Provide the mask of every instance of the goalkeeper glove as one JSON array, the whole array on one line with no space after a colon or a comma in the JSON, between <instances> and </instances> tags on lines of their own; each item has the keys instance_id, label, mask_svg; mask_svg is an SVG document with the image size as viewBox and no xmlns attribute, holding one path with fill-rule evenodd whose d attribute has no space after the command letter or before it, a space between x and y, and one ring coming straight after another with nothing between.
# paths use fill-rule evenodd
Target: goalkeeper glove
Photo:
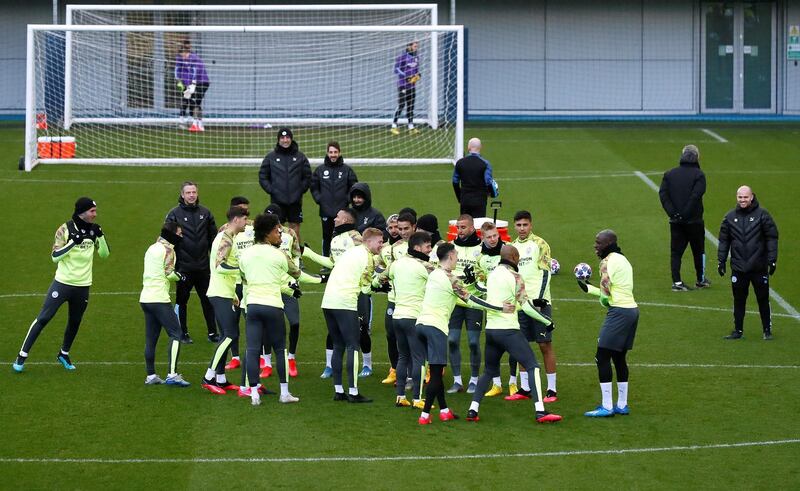
<instances>
[{"instance_id":1,"label":"goalkeeper glove","mask_svg":"<svg viewBox=\"0 0 800 491\"><path fill-rule=\"evenodd\" d=\"M193 94L194 94L196 89L196 85L194 84L190 84L183 93L183 97L186 99L190 99Z\"/></svg>"},{"instance_id":2,"label":"goalkeeper glove","mask_svg":"<svg viewBox=\"0 0 800 491\"><path fill-rule=\"evenodd\" d=\"M421 78L419 74L415 74L407 78L407 82L411 84L416 84L420 79Z\"/></svg>"},{"instance_id":3,"label":"goalkeeper glove","mask_svg":"<svg viewBox=\"0 0 800 491\"><path fill-rule=\"evenodd\" d=\"M577 280L577 283L578 285L584 293L588 293L588 285L589 285L588 281L584 280Z\"/></svg>"},{"instance_id":4,"label":"goalkeeper glove","mask_svg":"<svg viewBox=\"0 0 800 491\"><path fill-rule=\"evenodd\" d=\"M720 276L724 277L726 273L726 263L724 262L719 262L718 265L718 272Z\"/></svg>"},{"instance_id":5,"label":"goalkeeper glove","mask_svg":"<svg viewBox=\"0 0 800 491\"><path fill-rule=\"evenodd\" d=\"M768 269L768 273L771 277L775 272L776 268L776 261L773 261L769 264Z\"/></svg>"},{"instance_id":6,"label":"goalkeeper glove","mask_svg":"<svg viewBox=\"0 0 800 491\"><path fill-rule=\"evenodd\" d=\"M98 224L92 224L92 230L94 233L94 238L97 239L101 237L103 237L104 234L100 225Z\"/></svg>"},{"instance_id":7,"label":"goalkeeper glove","mask_svg":"<svg viewBox=\"0 0 800 491\"><path fill-rule=\"evenodd\" d=\"M319 282L322 283L327 283L330 275L329 274L321 273L319 275L321 281Z\"/></svg>"},{"instance_id":8,"label":"goalkeeper glove","mask_svg":"<svg viewBox=\"0 0 800 491\"><path fill-rule=\"evenodd\" d=\"M389 293L392 289L391 284L387 281L379 286L379 287L372 286L371 289L372 291L377 293L378 292Z\"/></svg>"},{"instance_id":9,"label":"goalkeeper glove","mask_svg":"<svg viewBox=\"0 0 800 491\"><path fill-rule=\"evenodd\" d=\"M186 88L183 82L179 80L177 83L177 87L179 91L183 92Z\"/></svg>"}]
</instances>

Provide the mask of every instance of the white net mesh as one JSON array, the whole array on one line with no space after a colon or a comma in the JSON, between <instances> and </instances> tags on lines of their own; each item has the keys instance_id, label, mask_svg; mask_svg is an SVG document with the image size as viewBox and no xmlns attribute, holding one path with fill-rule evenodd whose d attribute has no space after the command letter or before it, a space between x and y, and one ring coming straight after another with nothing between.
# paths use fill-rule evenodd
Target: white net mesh
<instances>
[{"instance_id":1,"label":"white net mesh","mask_svg":"<svg viewBox=\"0 0 800 491\"><path fill-rule=\"evenodd\" d=\"M68 16L72 24L81 25L179 25L202 26L248 25L299 26L328 25L430 25L436 22L437 10L435 4L410 4L405 5L247 5L207 6L190 5L184 6L73 6L69 8Z\"/></svg>"},{"instance_id":2,"label":"white net mesh","mask_svg":"<svg viewBox=\"0 0 800 491\"><path fill-rule=\"evenodd\" d=\"M375 30L320 32L314 28L295 32L246 32L240 27L211 32L164 31L137 32L135 28L119 26L113 31L69 31L55 29L37 30L34 35L34 110L39 119L36 137L75 137L76 155L69 162L135 164L180 163L244 164L258 162L275 143L275 129L290 125L300 146L311 157L323 157L327 140L338 140L348 161L379 163L445 162L456 158L456 131L458 108L458 31L444 27L434 31L415 28L396 32ZM415 85L414 132L409 131L405 109L399 120L399 136L390 132L399 94L395 62L411 41L418 41L419 80ZM202 80L196 84L196 93L187 101L177 86L175 67L183 41L191 41L191 51L201 59L208 76L208 86L199 102ZM204 132L186 131L194 121L189 115L201 118ZM55 163L53 156L38 155L43 163ZM181 119L181 106L186 104L186 120Z\"/></svg>"}]
</instances>

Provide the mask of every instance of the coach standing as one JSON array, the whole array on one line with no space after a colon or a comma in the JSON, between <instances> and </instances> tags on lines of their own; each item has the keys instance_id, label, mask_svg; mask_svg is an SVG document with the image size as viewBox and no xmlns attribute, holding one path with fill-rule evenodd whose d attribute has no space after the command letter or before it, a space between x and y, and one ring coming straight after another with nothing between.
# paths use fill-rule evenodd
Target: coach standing
<instances>
[{"instance_id":1,"label":"coach standing","mask_svg":"<svg viewBox=\"0 0 800 491\"><path fill-rule=\"evenodd\" d=\"M213 241L217 234L217 229L214 218L210 210L200 204L197 184L191 181L185 181L182 185L178 205L167 214L166 221L178 223L183 233L183 238L177 250L177 262L176 269L187 278L176 285L176 308L181 326L182 334L181 343L191 344L192 340L188 333L187 314L187 304L193 287L196 291L200 300L207 328L209 342L215 343L219 342L213 308L207 297L207 292L210 280L209 255Z\"/></svg>"},{"instance_id":2,"label":"coach standing","mask_svg":"<svg viewBox=\"0 0 800 491\"><path fill-rule=\"evenodd\" d=\"M660 187L659 194L663 209L669 218L671 237L671 271L674 291L686 291L690 289L681 281L681 262L684 251L689 243L693 254L697 288L706 288L711 285L705 276L705 266L703 204L703 196L706 190L706 178L699 164L699 151L695 145L686 145L682 151L679 166L665 172Z\"/></svg>"},{"instance_id":3,"label":"coach standing","mask_svg":"<svg viewBox=\"0 0 800 491\"><path fill-rule=\"evenodd\" d=\"M750 187L742 186L736 191L737 206L725 215L720 228L718 254L718 271L721 277L725 275L728 253L731 253L731 278L734 303L734 331L724 339L740 339L743 335L743 322L750 283L752 283L758 304L762 325L764 340L772 340L771 315L769 303L769 277L775 273L778 250L778 229L769 212L760 206Z\"/></svg>"},{"instance_id":4,"label":"coach standing","mask_svg":"<svg viewBox=\"0 0 800 491\"><path fill-rule=\"evenodd\" d=\"M280 128L277 136L278 140L274 150L266 155L261 165L259 173L259 182L263 190L270 195L270 202L280 205L286 215L289 227L294 230L300 244L300 224L303 220L302 207L302 198L304 193L309 190L312 175L309 162L305 155L299 150L297 142L293 140L293 134L290 128Z\"/></svg>"},{"instance_id":5,"label":"coach standing","mask_svg":"<svg viewBox=\"0 0 800 491\"><path fill-rule=\"evenodd\" d=\"M351 167L344 163L339 143L335 141L328 142L324 163L316 168L311 178L310 188L313 199L319 206L319 214L321 218L323 242L322 246L323 256L330 256L330 246L334 228L334 219L339 211L348 206L350 189L358 180L355 172Z\"/></svg>"},{"instance_id":6,"label":"coach standing","mask_svg":"<svg viewBox=\"0 0 800 491\"><path fill-rule=\"evenodd\" d=\"M452 181L456 197L460 205L460 214L467 214L475 218L486 217L486 202L488 196L497 196L495 184L492 175L492 168L490 163L480 155L482 144L478 138L471 138L468 143L468 155L458 160L455 166Z\"/></svg>"}]
</instances>

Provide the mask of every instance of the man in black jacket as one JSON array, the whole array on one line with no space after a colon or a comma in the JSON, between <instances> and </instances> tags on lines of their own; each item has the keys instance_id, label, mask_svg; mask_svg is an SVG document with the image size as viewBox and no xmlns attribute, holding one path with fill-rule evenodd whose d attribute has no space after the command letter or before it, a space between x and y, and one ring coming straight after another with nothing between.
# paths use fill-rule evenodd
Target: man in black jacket
<instances>
[{"instance_id":1,"label":"man in black jacket","mask_svg":"<svg viewBox=\"0 0 800 491\"><path fill-rule=\"evenodd\" d=\"M167 214L166 221L178 223L183 231L183 238L177 250L176 270L185 275L186 281L179 282L176 287L176 308L182 331L181 343L190 344L192 340L188 332L187 317L187 306L192 287L195 289L200 300L207 327L209 341L216 344L219 340L213 308L206 295L210 279L210 270L209 255L212 243L217 233L217 227L211 211L199 204L198 188L195 182L187 181L182 184L179 204Z\"/></svg>"},{"instance_id":2,"label":"man in black jacket","mask_svg":"<svg viewBox=\"0 0 800 491\"><path fill-rule=\"evenodd\" d=\"M323 256L330 256L330 246L334 228L334 219L340 209L348 208L349 196L348 192L358 180L355 171L345 163L342 157L339 143L331 140L328 144L324 163L316 168L311 178L310 190L314 200L319 206L319 216L321 217L323 242L322 246Z\"/></svg>"},{"instance_id":3,"label":"man in black jacket","mask_svg":"<svg viewBox=\"0 0 800 491\"><path fill-rule=\"evenodd\" d=\"M496 196L492 174L492 168L489 162L479 154L483 145L478 138L471 138L467 145L468 155L457 161L452 178L452 182L456 197L460 205L460 214L467 214L475 218L486 217L486 201L490 195Z\"/></svg>"},{"instance_id":4,"label":"man in black jacket","mask_svg":"<svg viewBox=\"0 0 800 491\"><path fill-rule=\"evenodd\" d=\"M703 196L706 190L706 178L699 164L699 151L695 145L685 145L678 166L664 173L660 188L659 194L663 209L669 218L671 237L671 271L674 291L686 291L690 289L681 281L681 261L687 245L691 246L696 274L696 288L709 288L710 283L705 276L705 267L703 203Z\"/></svg>"},{"instance_id":5,"label":"man in black jacket","mask_svg":"<svg viewBox=\"0 0 800 491\"><path fill-rule=\"evenodd\" d=\"M270 202L280 205L287 217L288 225L296 234L300 242L300 224L303 220L302 207L302 196L309 189L311 181L311 170L309 162L305 155L299 151L298 145L293 139L292 131L288 128L281 128L278 133L278 141L273 151L266 155L260 168L259 175L259 182L263 190L270 195Z\"/></svg>"},{"instance_id":6,"label":"man in black jacket","mask_svg":"<svg viewBox=\"0 0 800 491\"><path fill-rule=\"evenodd\" d=\"M386 237L386 222L384 217L381 212L372 206L372 200L370 188L366 183L359 182L353 185L350 189L349 196L352 207L356 212L356 229L361 233L368 228L372 227L383 231Z\"/></svg>"},{"instance_id":7,"label":"man in black jacket","mask_svg":"<svg viewBox=\"0 0 800 491\"><path fill-rule=\"evenodd\" d=\"M726 264L729 251L731 256L731 277L734 302L734 331L724 339L740 339L743 334L743 323L750 284L752 284L758 303L763 332L763 339L768 340L772 339L771 326L771 313L769 303L769 277L775 273L778 250L778 229L769 212L760 206L750 187L742 185L737 191L737 206L725 215L720 228L718 254L718 271L721 277L726 274Z\"/></svg>"}]
</instances>

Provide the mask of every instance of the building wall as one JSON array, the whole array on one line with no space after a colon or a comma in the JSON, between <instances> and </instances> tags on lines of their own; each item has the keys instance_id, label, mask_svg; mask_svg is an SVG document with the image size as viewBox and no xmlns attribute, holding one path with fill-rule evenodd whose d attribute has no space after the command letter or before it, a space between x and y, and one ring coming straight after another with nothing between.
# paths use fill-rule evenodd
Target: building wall
<instances>
[{"instance_id":1,"label":"building wall","mask_svg":"<svg viewBox=\"0 0 800 491\"><path fill-rule=\"evenodd\" d=\"M699 112L700 70L700 25L698 0L616 0L612 3L589 0L456 0L456 22L468 28L468 109L471 116L557 113L576 114L583 112L670 112L694 115ZM33 0L19 6L9 1L0 2L0 114L21 114L24 110L25 72L25 26L29 23L49 23L52 19L51 0ZM786 61L786 37L788 25L800 25L800 0L779 0L778 5L778 111L800 113L800 64ZM449 23L450 0L438 1L440 24ZM270 94L265 94L263 100L270 100ZM321 3L316 0L303 3Z\"/></svg>"}]
</instances>

